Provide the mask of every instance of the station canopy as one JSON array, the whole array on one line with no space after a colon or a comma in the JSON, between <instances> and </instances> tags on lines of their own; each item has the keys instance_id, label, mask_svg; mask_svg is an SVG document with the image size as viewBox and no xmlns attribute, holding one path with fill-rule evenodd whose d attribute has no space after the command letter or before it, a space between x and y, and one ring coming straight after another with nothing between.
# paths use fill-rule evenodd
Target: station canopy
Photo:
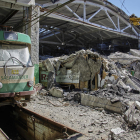
<instances>
[{"instance_id":1,"label":"station canopy","mask_svg":"<svg viewBox=\"0 0 140 140\"><path fill-rule=\"evenodd\" d=\"M45 44L59 45L76 46L83 46L87 44L92 44L99 41L100 40L104 41L107 40L119 38L120 39L137 39L138 41L140 31L138 28L130 24L128 15L120 9L111 3L105 0L75 0L71 2L68 0L59 0L54 3L52 1L46 2L46 0L37 0L35 5L40 5L42 8L41 16L42 15L40 19L40 43Z\"/></svg>"}]
</instances>

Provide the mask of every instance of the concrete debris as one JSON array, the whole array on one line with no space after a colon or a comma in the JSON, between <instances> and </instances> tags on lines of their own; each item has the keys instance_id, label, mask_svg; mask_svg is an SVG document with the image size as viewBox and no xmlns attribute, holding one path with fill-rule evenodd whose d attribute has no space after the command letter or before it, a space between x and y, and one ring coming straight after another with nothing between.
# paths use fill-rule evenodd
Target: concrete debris
<instances>
[{"instance_id":1,"label":"concrete debris","mask_svg":"<svg viewBox=\"0 0 140 140\"><path fill-rule=\"evenodd\" d=\"M44 96L48 95L48 91L44 89L40 90L38 94L42 96Z\"/></svg>"},{"instance_id":2,"label":"concrete debris","mask_svg":"<svg viewBox=\"0 0 140 140\"><path fill-rule=\"evenodd\" d=\"M118 127L114 129L111 129L111 133L115 135L117 135L125 131Z\"/></svg>"},{"instance_id":3,"label":"concrete debris","mask_svg":"<svg viewBox=\"0 0 140 140\"><path fill-rule=\"evenodd\" d=\"M132 128L136 128L139 129L140 121L140 109L139 111L140 107L140 102L136 101L135 102L131 102L131 103L128 110L125 112L124 117L124 118L128 124L128 126Z\"/></svg>"},{"instance_id":4,"label":"concrete debris","mask_svg":"<svg viewBox=\"0 0 140 140\"><path fill-rule=\"evenodd\" d=\"M139 111L140 109L140 102L136 101L135 102L135 106L136 106Z\"/></svg>"},{"instance_id":5,"label":"concrete debris","mask_svg":"<svg viewBox=\"0 0 140 140\"><path fill-rule=\"evenodd\" d=\"M40 83L36 84L34 87L36 90L37 95L43 88L44 86Z\"/></svg>"},{"instance_id":6,"label":"concrete debris","mask_svg":"<svg viewBox=\"0 0 140 140\"><path fill-rule=\"evenodd\" d=\"M130 49L130 54L132 54L132 55L140 57L140 50L132 49Z\"/></svg>"},{"instance_id":7,"label":"concrete debris","mask_svg":"<svg viewBox=\"0 0 140 140\"><path fill-rule=\"evenodd\" d=\"M106 98L98 96L97 97L93 95L85 94L81 93L81 105L89 106L93 108L102 108L108 111L117 113L122 114L123 114L124 111L125 113L126 108L124 104L122 104L124 103L119 100L121 99L119 99L115 102L112 103L109 98Z\"/></svg>"},{"instance_id":8,"label":"concrete debris","mask_svg":"<svg viewBox=\"0 0 140 140\"><path fill-rule=\"evenodd\" d=\"M73 84L75 88L79 88L81 89L90 87L90 89L94 90L95 87L96 89L98 85L95 86L94 81L97 74L100 70L102 65L102 61L100 56L96 53L93 52L89 50L85 51L86 50L82 50L68 56L65 56L53 58L49 58L43 61L41 67L41 72L43 71L42 76L43 74L41 81L45 83L45 79L49 90L50 86L48 86L50 82L49 80L50 78L44 78L45 73L46 71L46 77L47 77L50 72L54 73L53 78L55 82L55 78L57 83L62 85L63 84L67 85L71 83L72 86ZM52 79L51 81L53 81ZM97 82L97 79L96 80Z\"/></svg>"},{"instance_id":9,"label":"concrete debris","mask_svg":"<svg viewBox=\"0 0 140 140\"><path fill-rule=\"evenodd\" d=\"M121 136L119 135L125 131L119 127L118 127L114 129L111 129L111 139L114 140L119 140L117 139L121 140L120 139ZM123 137L122 136L122 138L123 138Z\"/></svg>"},{"instance_id":10,"label":"concrete debris","mask_svg":"<svg viewBox=\"0 0 140 140\"><path fill-rule=\"evenodd\" d=\"M103 110L97 111L97 110L90 107L84 106L79 104L79 103L72 101L63 101L63 98L57 98L50 96L46 96L46 99L40 101L36 100L37 101L30 100L32 101L28 102L26 108L39 114L52 120L65 125L66 126L76 130L84 134L81 138L75 138L78 140L90 140L88 139L95 140L111 140L111 138L117 140L139 140L140 136L139 126L137 126L137 131L133 129L133 130L128 127L126 122L124 120L122 115L115 113L110 113ZM118 127L125 131L121 133L116 135L115 134L112 138L110 131L111 133L111 129L118 128ZM69 104L68 106L64 106L64 102Z\"/></svg>"},{"instance_id":11,"label":"concrete debris","mask_svg":"<svg viewBox=\"0 0 140 140\"><path fill-rule=\"evenodd\" d=\"M42 70L41 72L43 76L41 76L42 78L42 83L47 83L47 89L49 89L57 85L56 84L56 83L64 86L64 85L70 88L72 85L74 89L79 89L84 90L82 89L86 88L90 90L96 90L99 88L104 88L109 84L114 84L121 85L124 89L128 89L128 91L135 90L140 91L139 85L138 85L136 80L132 79L131 76L130 72L132 68L136 69L136 65L131 66L128 72L125 66L125 68L124 69L124 65L130 66L131 62L138 60L140 60L140 58L135 56L118 52L113 54L109 56L109 60L102 57L98 54L89 50L82 50L67 56L57 57L53 58L49 58L43 61L42 64ZM137 70L135 74L135 75L140 76L139 71L139 65L137 65ZM46 79L43 77L46 73Z\"/></svg>"},{"instance_id":12,"label":"concrete debris","mask_svg":"<svg viewBox=\"0 0 140 140\"><path fill-rule=\"evenodd\" d=\"M48 71L56 72L55 71L53 64L53 63L49 57L48 59L47 59L44 61L43 62L44 65Z\"/></svg>"},{"instance_id":13,"label":"concrete debris","mask_svg":"<svg viewBox=\"0 0 140 140\"><path fill-rule=\"evenodd\" d=\"M131 64L133 61L140 60L140 57L134 56L129 54L118 52L115 53L110 55L109 58L110 59L114 61L115 62L119 62L121 64L126 64L124 65Z\"/></svg>"},{"instance_id":14,"label":"concrete debris","mask_svg":"<svg viewBox=\"0 0 140 140\"><path fill-rule=\"evenodd\" d=\"M62 98L63 96L63 89L56 87L52 87L49 91L50 94L55 97Z\"/></svg>"},{"instance_id":15,"label":"concrete debris","mask_svg":"<svg viewBox=\"0 0 140 140\"><path fill-rule=\"evenodd\" d=\"M50 71L48 74L48 76L47 80L48 80L47 84L47 88L48 90L55 86L55 79L54 72Z\"/></svg>"},{"instance_id":16,"label":"concrete debris","mask_svg":"<svg viewBox=\"0 0 140 140\"><path fill-rule=\"evenodd\" d=\"M47 89L52 96L62 99L66 102L74 102L73 104L77 103L86 106L96 109L101 112L105 111L120 114L124 117L125 123L127 123L129 127L135 128L136 130L140 130L140 79L140 55L135 55L136 51L134 50L130 50L130 54L128 54L117 52L105 58L98 54L89 50L82 50L72 54L68 56L64 56L53 58L49 58L45 60L40 64L42 64L41 69L42 76L41 82L46 84ZM126 124L125 127L121 127L119 126L115 129L111 129L111 135L112 139L116 139L124 132L121 128L126 128ZM40 90L39 94L44 96L48 95L48 91ZM85 116L89 113L85 112L82 112L78 115L81 117ZM91 127L86 132L90 134L94 133ZM98 136L105 131L103 130L98 130ZM86 128L86 124L82 127Z\"/></svg>"}]
</instances>

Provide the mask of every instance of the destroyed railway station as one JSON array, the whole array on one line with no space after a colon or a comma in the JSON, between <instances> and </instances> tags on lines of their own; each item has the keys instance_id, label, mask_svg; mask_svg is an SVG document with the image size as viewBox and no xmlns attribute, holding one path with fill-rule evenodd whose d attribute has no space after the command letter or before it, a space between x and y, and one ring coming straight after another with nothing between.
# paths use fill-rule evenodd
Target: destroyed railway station
<instances>
[{"instance_id":1,"label":"destroyed railway station","mask_svg":"<svg viewBox=\"0 0 140 140\"><path fill-rule=\"evenodd\" d=\"M121 9L106 0L1 0L0 3L0 113L0 140L140 140L140 23L140 19L134 15L128 15Z\"/></svg>"}]
</instances>

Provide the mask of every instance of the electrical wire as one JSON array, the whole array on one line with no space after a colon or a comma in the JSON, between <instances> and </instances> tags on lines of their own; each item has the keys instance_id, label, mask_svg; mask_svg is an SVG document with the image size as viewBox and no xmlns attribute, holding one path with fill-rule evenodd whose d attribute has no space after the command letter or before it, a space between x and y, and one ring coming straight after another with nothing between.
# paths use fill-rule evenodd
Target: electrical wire
<instances>
[{"instance_id":1,"label":"electrical wire","mask_svg":"<svg viewBox=\"0 0 140 140\"><path fill-rule=\"evenodd\" d=\"M45 13L33 19L33 20L29 21L28 23L25 23L24 25L22 24L22 26L19 27L22 27L28 25L30 23L34 21L36 21L35 23L32 24L31 26L28 27L27 29L24 30L25 31L30 28L38 22L44 19L47 16L55 11L61 8L61 7L64 7L66 5L76 0L70 0L60 5L61 5L56 7L50 10L48 10L46 9L47 12L44 13ZM45 8L44 9L45 10ZM44 16L45 16L45 17ZM37 20L37 21L36 21Z\"/></svg>"},{"instance_id":2,"label":"electrical wire","mask_svg":"<svg viewBox=\"0 0 140 140\"><path fill-rule=\"evenodd\" d=\"M131 14L128 10L124 5L122 1L120 0L119 0L122 5L121 8L123 6L128 13ZM124 0L124 1L125 1L126 0Z\"/></svg>"},{"instance_id":3,"label":"electrical wire","mask_svg":"<svg viewBox=\"0 0 140 140\"><path fill-rule=\"evenodd\" d=\"M123 5L125 1L125 0L123 0L121 7L121 10Z\"/></svg>"}]
</instances>

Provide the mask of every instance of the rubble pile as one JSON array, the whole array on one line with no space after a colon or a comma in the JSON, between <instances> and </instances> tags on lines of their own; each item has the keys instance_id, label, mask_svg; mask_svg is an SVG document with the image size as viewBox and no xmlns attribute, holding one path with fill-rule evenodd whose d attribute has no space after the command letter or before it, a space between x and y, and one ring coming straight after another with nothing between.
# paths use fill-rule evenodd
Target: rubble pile
<instances>
[{"instance_id":1,"label":"rubble pile","mask_svg":"<svg viewBox=\"0 0 140 140\"><path fill-rule=\"evenodd\" d=\"M69 102L76 101L74 102L86 106L88 106L92 108L96 108L98 110L104 110L122 115L127 124L131 128L135 128L136 130L140 130L140 93L139 95L140 89L140 59L139 55L135 55L136 51L132 50L131 49L130 54L126 54L118 52L112 54L108 57L102 57L98 54L89 50L82 50L68 56L66 55L59 57L51 58L45 59L47 60L42 61L42 66L41 71L42 69L44 75L40 77L42 77L46 74L46 82L44 86L47 85L46 90L39 88L38 96L44 96L51 95L55 97L60 98L64 101L60 103L65 102L61 105L69 106ZM111 130L111 135L114 139L118 139L123 132L124 132L123 128L117 128ZM49 101L52 105L57 106L56 104ZM93 133L89 129L89 133ZM44 99L42 98L38 98L39 100ZM121 132L116 134L116 131ZM74 88L71 88L73 84ZM65 89L66 86L69 89Z\"/></svg>"},{"instance_id":2,"label":"rubble pile","mask_svg":"<svg viewBox=\"0 0 140 140\"><path fill-rule=\"evenodd\" d=\"M54 76L53 78L56 79L55 76L57 73L57 76L62 75L67 75L67 70L71 70L71 71L70 75L74 75L78 73L80 74L78 80L85 82L91 80L91 81L94 79L95 75L100 69L102 64L101 59L97 53L93 53L93 52L89 50L85 51L86 50L82 50L77 52L74 54L69 55L71 56L65 56L53 58L49 58L47 59L42 62L44 67L45 67L45 70L49 72L53 72ZM91 83L91 88L94 88L92 84L92 82ZM71 77L74 78L71 80L75 80L75 77ZM50 87L47 86L49 90ZM48 79L50 79L49 77Z\"/></svg>"},{"instance_id":3,"label":"rubble pile","mask_svg":"<svg viewBox=\"0 0 140 140\"><path fill-rule=\"evenodd\" d=\"M139 91L140 91L139 85L137 84L138 82L136 79L132 78L131 71L131 70L135 70L135 77L139 78L140 74L139 73L140 64L138 60L140 60L140 58L129 54L125 54L121 53L118 52L109 56L109 60L102 57L98 54L89 50L82 50L68 56L64 56L52 58L45 59L42 63L42 69L47 72L48 72L47 79L47 88L48 90L54 87L59 85L57 84L74 85L76 89L77 88L82 90L86 88L87 89L91 90L91 91L104 88L109 84L115 84L119 86L121 86L126 90L128 90L126 92L132 91L132 89Z\"/></svg>"},{"instance_id":4,"label":"rubble pile","mask_svg":"<svg viewBox=\"0 0 140 140\"><path fill-rule=\"evenodd\" d=\"M119 52L118 52L111 54L109 57L109 59L111 59L115 62L119 62L119 63L127 65L127 64L131 64L133 61L140 60L140 57L133 55L128 54Z\"/></svg>"}]
</instances>

